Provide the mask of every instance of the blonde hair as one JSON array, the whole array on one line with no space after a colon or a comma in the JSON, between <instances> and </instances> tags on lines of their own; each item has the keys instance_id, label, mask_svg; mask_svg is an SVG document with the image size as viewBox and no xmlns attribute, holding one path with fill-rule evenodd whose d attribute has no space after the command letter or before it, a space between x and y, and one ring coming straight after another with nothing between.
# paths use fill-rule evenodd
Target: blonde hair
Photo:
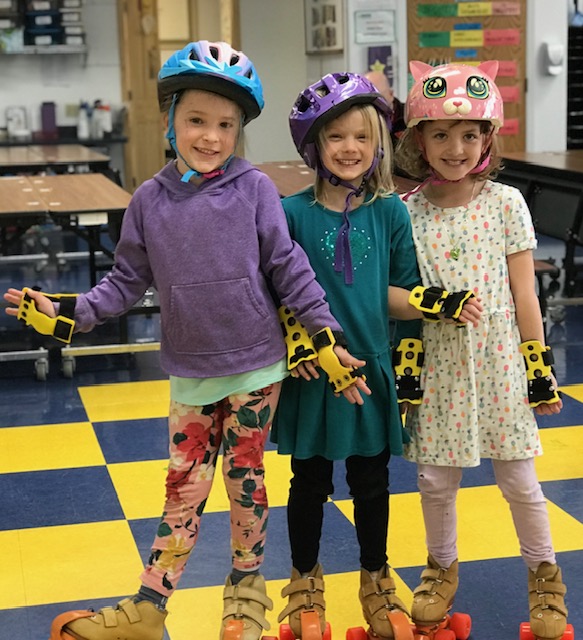
<instances>
[{"instance_id":1,"label":"blonde hair","mask_svg":"<svg viewBox=\"0 0 583 640\"><path fill-rule=\"evenodd\" d=\"M427 121L422 121L414 127L406 129L401 135L395 151L395 163L397 167L414 179L423 180L431 175L431 167L423 155L419 142L419 137ZM488 179L495 179L502 167L502 158L500 154L501 144L492 124L488 121L478 120L459 120L454 123L473 122L479 125L482 134L490 138L490 145L489 150L490 160L487 166L480 172L472 175L475 180L484 181Z\"/></svg>"},{"instance_id":2,"label":"blonde hair","mask_svg":"<svg viewBox=\"0 0 583 640\"><path fill-rule=\"evenodd\" d=\"M387 197L396 190L392 175L393 161L392 152L392 143L385 121L374 106L370 104L357 104L350 108L359 110L363 117L365 132L368 138L375 149L382 148L382 153L377 165L369 178L365 187L367 193L372 193L373 197L366 204L372 203L378 197ZM317 174L315 179L314 190L316 201L323 202L324 191L328 184L328 180ZM332 120L319 131L316 142L316 146L320 160L325 144L325 135L328 128L334 120Z\"/></svg>"}]
</instances>

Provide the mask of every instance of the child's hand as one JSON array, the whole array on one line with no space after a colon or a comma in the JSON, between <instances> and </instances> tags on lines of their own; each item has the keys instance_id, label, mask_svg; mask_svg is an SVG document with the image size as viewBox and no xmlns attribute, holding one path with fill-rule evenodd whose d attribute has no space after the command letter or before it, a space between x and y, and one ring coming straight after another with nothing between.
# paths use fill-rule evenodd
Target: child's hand
<instances>
[{"instance_id":1,"label":"child's hand","mask_svg":"<svg viewBox=\"0 0 583 640\"><path fill-rule=\"evenodd\" d=\"M476 297L472 297L465 302L459 316L457 323L471 324L475 327L477 327L483 311L483 307L481 303L481 298Z\"/></svg>"},{"instance_id":2,"label":"child's hand","mask_svg":"<svg viewBox=\"0 0 583 640\"><path fill-rule=\"evenodd\" d=\"M297 378L302 377L306 380L310 380L313 378L318 379L320 376L317 369L319 365L318 359L317 358L307 361L301 362L289 372L291 376Z\"/></svg>"},{"instance_id":3,"label":"child's hand","mask_svg":"<svg viewBox=\"0 0 583 640\"><path fill-rule=\"evenodd\" d=\"M56 314L53 303L40 292L32 289L28 289L27 292L31 298L35 301L37 310L52 318L56 317ZM16 317L18 313L18 308L24 295L24 291L11 288L4 294L4 298L6 301L15 306L6 308L6 314Z\"/></svg>"},{"instance_id":4,"label":"child's hand","mask_svg":"<svg viewBox=\"0 0 583 640\"><path fill-rule=\"evenodd\" d=\"M559 401L551 404L542 403L534 407L534 412L538 415L549 415L558 414L562 410L563 404L562 399L560 399L560 391L559 393ZM554 389L558 389L558 385L555 376L551 374L552 381Z\"/></svg>"},{"instance_id":5,"label":"child's hand","mask_svg":"<svg viewBox=\"0 0 583 640\"><path fill-rule=\"evenodd\" d=\"M362 376L358 376L350 387L342 391L342 395L352 404L364 405L364 400L361 394L368 395L372 393L365 380ZM349 368L360 368L366 365L366 362L358 359L353 356L343 347L336 345L334 351L342 365Z\"/></svg>"}]
</instances>

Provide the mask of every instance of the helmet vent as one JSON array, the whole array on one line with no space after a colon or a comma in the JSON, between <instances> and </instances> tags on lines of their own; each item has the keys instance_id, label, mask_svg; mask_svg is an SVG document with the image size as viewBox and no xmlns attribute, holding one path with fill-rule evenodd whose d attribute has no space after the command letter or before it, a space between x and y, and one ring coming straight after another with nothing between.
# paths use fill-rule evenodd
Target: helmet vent
<instances>
[{"instance_id":1,"label":"helmet vent","mask_svg":"<svg viewBox=\"0 0 583 640\"><path fill-rule=\"evenodd\" d=\"M240 57L237 55L232 55L230 59L230 66L236 66L239 61Z\"/></svg>"},{"instance_id":2,"label":"helmet vent","mask_svg":"<svg viewBox=\"0 0 583 640\"><path fill-rule=\"evenodd\" d=\"M218 61L219 59L219 50L217 47L211 46L210 45L209 50L213 58Z\"/></svg>"},{"instance_id":3,"label":"helmet vent","mask_svg":"<svg viewBox=\"0 0 583 640\"><path fill-rule=\"evenodd\" d=\"M323 97L327 96L330 92L327 86L325 85L320 85L319 87L315 88L315 92L319 97Z\"/></svg>"},{"instance_id":4,"label":"helmet vent","mask_svg":"<svg viewBox=\"0 0 583 640\"><path fill-rule=\"evenodd\" d=\"M339 84L344 84L350 80L348 79L350 79L348 75L339 75L337 78L338 85Z\"/></svg>"},{"instance_id":5,"label":"helmet vent","mask_svg":"<svg viewBox=\"0 0 583 640\"><path fill-rule=\"evenodd\" d=\"M310 107L311 103L312 102L305 97L306 96L301 96L299 100L296 103L297 110L301 113L305 113Z\"/></svg>"}]
</instances>

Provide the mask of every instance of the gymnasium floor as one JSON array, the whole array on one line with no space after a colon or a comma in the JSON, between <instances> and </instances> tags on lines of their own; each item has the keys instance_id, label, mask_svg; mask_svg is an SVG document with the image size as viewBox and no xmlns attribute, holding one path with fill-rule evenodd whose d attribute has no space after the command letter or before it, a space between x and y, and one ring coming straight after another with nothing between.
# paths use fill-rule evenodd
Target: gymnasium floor
<instances>
[{"instance_id":1,"label":"gymnasium floor","mask_svg":"<svg viewBox=\"0 0 583 640\"><path fill-rule=\"evenodd\" d=\"M45 383L34 380L32 362L0 362L0 547L3 551L0 574L0 637L15 640L47 640L51 619L65 610L111 605L137 589L139 575L155 531L162 504L167 450L166 419L169 387L157 363L157 352L129 356L78 358L73 380L61 376L56 345L52 343L50 372ZM517 640L519 623L527 619L526 570L521 561L508 509L495 486L489 463L467 471L459 498L461 582L455 609L472 614L474 640ZM554 347L557 375L563 391L565 408L558 417L539 420L545 454L536 464L548 500L555 545L569 590L570 620L583 635L583 319L580 307L565 307L565 320L549 324L549 340ZM179 589L168 604L167 637L171 640L218 639L222 586L229 569L227 502L219 475L204 517L199 541ZM340 466L336 472L336 491L327 505L321 556L326 575L328 614L334 638L343 639L346 628L363 624L358 602L358 555L349 497ZM391 460L390 560L401 597L409 604L425 560L424 535L413 465L399 459ZM270 449L266 454L267 482L271 505L269 533L264 572L275 607L269 616L273 634L277 633L276 615L284 606L279 594L290 572L285 520L289 460ZM50 266L38 274L32 267L0 267L0 288L39 284L46 291L86 291L88 278L82 264L72 264L64 274ZM0 349L37 347L40 339L0 312ZM130 320L130 339L157 339L157 319L140 316ZM117 325L114 321L97 330L92 339L105 342L116 339Z\"/></svg>"}]
</instances>

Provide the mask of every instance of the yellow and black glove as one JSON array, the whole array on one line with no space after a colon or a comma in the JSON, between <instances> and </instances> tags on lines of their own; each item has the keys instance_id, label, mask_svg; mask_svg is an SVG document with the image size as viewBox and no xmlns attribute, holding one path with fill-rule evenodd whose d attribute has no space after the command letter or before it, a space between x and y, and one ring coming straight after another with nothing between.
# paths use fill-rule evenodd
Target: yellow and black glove
<instances>
[{"instance_id":1,"label":"yellow and black glove","mask_svg":"<svg viewBox=\"0 0 583 640\"><path fill-rule=\"evenodd\" d=\"M421 404L423 393L420 384L420 379L424 356L423 345L421 339L409 338L403 338L393 350L392 361L394 371L398 402L401 403L406 402L416 405Z\"/></svg>"},{"instance_id":2,"label":"yellow and black glove","mask_svg":"<svg viewBox=\"0 0 583 640\"><path fill-rule=\"evenodd\" d=\"M302 362L312 360L318 357L314 347L307 331L301 323L297 321L292 312L286 306L280 306L278 312L284 336L287 352L287 362L289 371L293 369Z\"/></svg>"},{"instance_id":3,"label":"yellow and black glove","mask_svg":"<svg viewBox=\"0 0 583 640\"><path fill-rule=\"evenodd\" d=\"M77 294L42 294L50 300L59 303L59 314L54 319L37 310L34 299L27 293L29 289L25 287L23 296L18 307L17 319L21 320L28 326L32 326L39 334L51 336L62 342L70 344L75 326L74 315Z\"/></svg>"},{"instance_id":4,"label":"yellow and black glove","mask_svg":"<svg viewBox=\"0 0 583 640\"><path fill-rule=\"evenodd\" d=\"M528 388L529 406L534 407L544 403L549 404L557 403L560 399L560 394L553 384L552 371L552 364L554 364L554 358L550 346L543 346L539 340L531 340L520 343L519 348L525 360Z\"/></svg>"},{"instance_id":5,"label":"yellow and black glove","mask_svg":"<svg viewBox=\"0 0 583 640\"><path fill-rule=\"evenodd\" d=\"M334 350L334 345L347 346L344 336L341 332L333 332L328 326L312 336L312 342L316 350L320 366L326 373L330 384L334 393L339 393L351 386L357 377L367 378L356 368L349 368L342 365Z\"/></svg>"},{"instance_id":6,"label":"yellow and black glove","mask_svg":"<svg viewBox=\"0 0 583 640\"><path fill-rule=\"evenodd\" d=\"M433 286L427 288L420 285L415 287L411 292L409 299L409 303L418 310L422 311L425 318L431 321L440 321L438 313L442 313L446 319L452 319L463 325L459 320L464 304L476 295L471 291L463 291L450 293L441 288Z\"/></svg>"}]
</instances>

